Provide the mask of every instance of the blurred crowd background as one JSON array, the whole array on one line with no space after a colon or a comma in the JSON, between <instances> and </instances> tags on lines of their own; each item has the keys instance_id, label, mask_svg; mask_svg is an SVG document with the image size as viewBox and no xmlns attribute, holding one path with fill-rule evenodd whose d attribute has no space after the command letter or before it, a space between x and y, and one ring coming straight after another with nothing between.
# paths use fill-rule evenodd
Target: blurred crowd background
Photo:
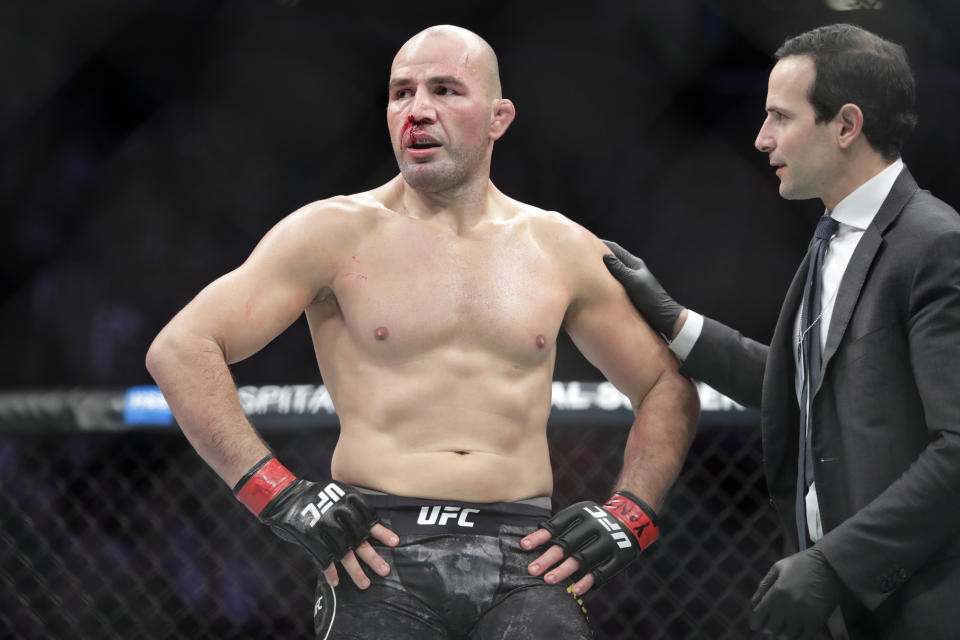
<instances>
[{"instance_id":1,"label":"blurred crowd background","mask_svg":"<svg viewBox=\"0 0 960 640\"><path fill-rule=\"evenodd\" d=\"M370 189L396 174L385 123L386 83L393 54L408 37L428 25L453 22L486 37L499 54L504 92L518 107L518 118L494 152L493 181L508 195L563 214L641 255L676 299L764 341L771 333L783 293L806 247L819 202L784 202L777 195L777 178L752 143L764 115L764 97L772 53L786 37L827 22L854 22L906 45L918 79L920 125L906 146L904 157L920 184L956 206L960 202L953 155L960 141L960 49L956 35L960 4L952 0L641 0L600 2L483 0L451 3L230 0L4 0L0 5L0 349L0 388L119 387L150 382L142 362L145 350L161 326L206 283L240 264L263 234L282 217L311 200ZM317 382L319 377L302 319L270 348L234 368L240 384ZM563 338L558 354L557 379L596 379L598 375Z\"/></svg>"}]
</instances>

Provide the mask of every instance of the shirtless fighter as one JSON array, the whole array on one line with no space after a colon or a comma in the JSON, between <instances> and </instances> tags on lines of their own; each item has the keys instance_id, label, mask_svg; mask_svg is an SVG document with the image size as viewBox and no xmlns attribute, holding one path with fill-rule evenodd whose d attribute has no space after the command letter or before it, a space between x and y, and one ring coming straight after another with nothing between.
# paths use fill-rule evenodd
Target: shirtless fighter
<instances>
[{"instance_id":1,"label":"shirtless fighter","mask_svg":"<svg viewBox=\"0 0 960 640\"><path fill-rule=\"evenodd\" d=\"M395 55L389 80L388 125L401 175L374 190L311 203L278 222L242 265L209 285L160 332L147 354L147 364L190 443L247 507L280 536L304 546L322 566L314 622L318 638L424 639L435 638L589 638L590 631L575 597L622 569L657 537L656 512L679 471L695 429L699 405L692 385L680 375L665 345L641 319L600 258L609 251L595 236L558 214L517 202L499 192L489 179L492 148L514 119L514 104L502 98L496 56L485 40L458 27L438 26L415 35ZM306 314L320 370L338 412L341 428L329 478L315 482L296 477L275 458L244 416L227 366L258 352L302 314ZM557 334L563 327L581 351L631 400L636 412L615 494L605 503L582 502L550 515L552 476L546 435Z\"/></svg>"}]
</instances>

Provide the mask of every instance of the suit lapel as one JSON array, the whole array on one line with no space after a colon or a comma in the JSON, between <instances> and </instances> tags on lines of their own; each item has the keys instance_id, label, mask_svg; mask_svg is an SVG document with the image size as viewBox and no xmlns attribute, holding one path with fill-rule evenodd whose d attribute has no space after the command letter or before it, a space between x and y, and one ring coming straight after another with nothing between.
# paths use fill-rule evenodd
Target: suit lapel
<instances>
[{"instance_id":1,"label":"suit lapel","mask_svg":"<svg viewBox=\"0 0 960 640\"><path fill-rule=\"evenodd\" d=\"M870 225L865 231L853 254L840 283L829 328L824 352L822 358L822 373L835 353L844 335L874 259L880 247L884 244L883 235L888 227L896 218L918 189L917 185L909 171L904 167Z\"/></svg>"},{"instance_id":2,"label":"suit lapel","mask_svg":"<svg viewBox=\"0 0 960 640\"><path fill-rule=\"evenodd\" d=\"M786 402L786 407L796 404L795 391L787 394L782 393L784 389L795 390L794 380L795 376L793 334L796 315L801 301L809 262L811 257L809 248L792 281L782 305L770 345L765 380L765 392L762 398L762 405L777 409Z\"/></svg>"},{"instance_id":3,"label":"suit lapel","mask_svg":"<svg viewBox=\"0 0 960 640\"><path fill-rule=\"evenodd\" d=\"M796 431L786 425L798 425L793 341L794 323L802 296L810 257L809 248L790 285L782 305L770 345L764 378L761 405L761 419L766 475L766 479L772 495L792 495L796 475L797 445Z\"/></svg>"}]
</instances>

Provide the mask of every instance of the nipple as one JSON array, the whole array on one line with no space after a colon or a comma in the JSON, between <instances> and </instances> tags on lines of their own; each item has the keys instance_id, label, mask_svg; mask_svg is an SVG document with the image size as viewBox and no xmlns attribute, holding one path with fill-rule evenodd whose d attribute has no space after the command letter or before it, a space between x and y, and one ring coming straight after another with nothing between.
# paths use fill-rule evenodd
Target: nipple
<instances>
[{"instance_id":1,"label":"nipple","mask_svg":"<svg viewBox=\"0 0 960 640\"><path fill-rule=\"evenodd\" d=\"M544 335L540 334L538 334L535 339L536 344L537 348L543 349L546 344L546 339Z\"/></svg>"},{"instance_id":2,"label":"nipple","mask_svg":"<svg viewBox=\"0 0 960 640\"><path fill-rule=\"evenodd\" d=\"M389 332L387 328L383 326L379 326L374 332L374 336L376 340L381 341L385 340L389 337Z\"/></svg>"}]
</instances>

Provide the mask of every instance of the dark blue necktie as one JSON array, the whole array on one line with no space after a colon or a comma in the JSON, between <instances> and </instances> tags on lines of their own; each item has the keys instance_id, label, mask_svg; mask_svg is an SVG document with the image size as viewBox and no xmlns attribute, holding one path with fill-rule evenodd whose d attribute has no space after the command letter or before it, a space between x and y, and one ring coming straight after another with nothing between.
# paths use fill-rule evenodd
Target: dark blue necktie
<instances>
[{"instance_id":1,"label":"dark blue necktie","mask_svg":"<svg viewBox=\"0 0 960 640\"><path fill-rule=\"evenodd\" d=\"M813 465L811 412L812 398L819 385L821 374L821 301L822 283L821 272L824 258L830 239L837 230L838 222L825 214L818 222L810 252L810 259L801 310L799 346L801 367L800 424L796 505L797 527L800 549L806 549L808 532L805 497L814 478Z\"/></svg>"}]
</instances>

